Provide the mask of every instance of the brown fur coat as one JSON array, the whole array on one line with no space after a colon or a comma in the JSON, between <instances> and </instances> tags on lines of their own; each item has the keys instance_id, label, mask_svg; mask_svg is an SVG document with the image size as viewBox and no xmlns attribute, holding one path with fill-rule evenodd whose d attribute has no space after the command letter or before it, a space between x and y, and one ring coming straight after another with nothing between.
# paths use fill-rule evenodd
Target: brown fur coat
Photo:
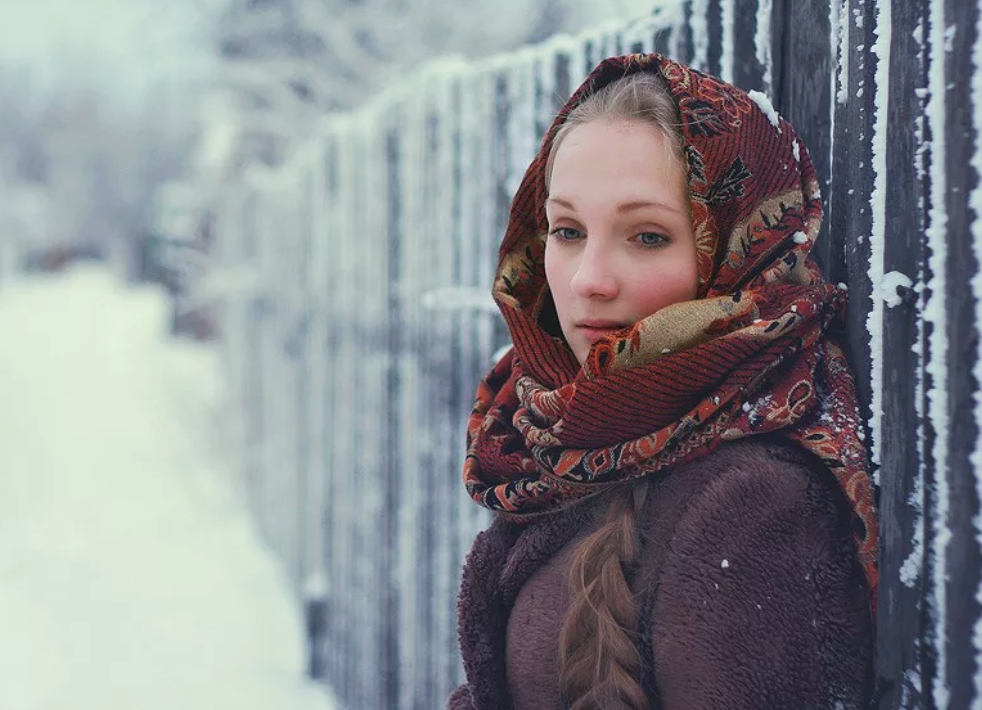
<instances>
[{"instance_id":1,"label":"brown fur coat","mask_svg":"<svg viewBox=\"0 0 982 710\"><path fill-rule=\"evenodd\" d=\"M868 590L852 544L846 502L833 477L817 459L774 438L762 437L726 445L697 461L665 473L652 482L639 525L644 548L639 566L629 577L642 609L640 633L645 685L653 708L672 710L848 710L867 707L872 687L872 632ZM468 683L453 692L448 710L557 710L563 706L558 687L558 638L569 602L565 579L571 553L579 539L598 524L604 502L593 500L522 527L499 519L476 538L464 569L458 604L459 638Z\"/></svg>"}]
</instances>

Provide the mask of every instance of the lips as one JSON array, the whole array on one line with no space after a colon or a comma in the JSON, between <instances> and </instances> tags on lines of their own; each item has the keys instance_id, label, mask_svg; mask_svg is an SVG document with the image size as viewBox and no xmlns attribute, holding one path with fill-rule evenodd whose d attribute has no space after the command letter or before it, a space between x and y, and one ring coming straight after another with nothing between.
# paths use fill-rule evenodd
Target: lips
<instances>
[{"instance_id":1,"label":"lips","mask_svg":"<svg viewBox=\"0 0 982 710\"><path fill-rule=\"evenodd\" d=\"M629 327L627 324L620 323L613 321L601 319L585 319L574 324L576 327L591 344L604 337Z\"/></svg>"},{"instance_id":2,"label":"lips","mask_svg":"<svg viewBox=\"0 0 982 710\"><path fill-rule=\"evenodd\" d=\"M575 322L576 327L603 328L615 329L620 328L627 327L628 324L621 322L608 319L592 318L586 318Z\"/></svg>"}]
</instances>

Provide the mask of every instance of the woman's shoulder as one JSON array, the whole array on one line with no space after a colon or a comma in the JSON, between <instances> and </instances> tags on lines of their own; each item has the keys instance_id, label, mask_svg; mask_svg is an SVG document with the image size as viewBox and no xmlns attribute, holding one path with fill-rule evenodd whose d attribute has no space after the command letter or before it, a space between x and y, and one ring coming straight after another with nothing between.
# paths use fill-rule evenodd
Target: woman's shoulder
<instances>
[{"instance_id":1,"label":"woman's shoulder","mask_svg":"<svg viewBox=\"0 0 982 710\"><path fill-rule=\"evenodd\" d=\"M663 479L652 483L657 492L655 499L671 496L678 499L675 507L693 512L708 507L723 514L736 509L744 514L751 509L783 509L800 506L816 506L827 514L847 507L832 472L815 456L793 443L774 436L762 436L723 444L716 450L667 472Z\"/></svg>"},{"instance_id":2,"label":"woman's shoulder","mask_svg":"<svg viewBox=\"0 0 982 710\"><path fill-rule=\"evenodd\" d=\"M651 637L667 706L710 707L715 693L724 692L733 700L732 707L773 707L760 703L763 696L796 698L780 707L831 707L826 696L833 688L842 688L843 707L857 707L868 692L868 668L871 655L868 593L852 541L848 507L832 472L816 457L781 441L764 439L734 442L665 476L663 491L674 492L679 509L671 530L662 530L664 541L648 540L643 581L653 603Z\"/></svg>"},{"instance_id":3,"label":"woman's shoulder","mask_svg":"<svg viewBox=\"0 0 982 710\"><path fill-rule=\"evenodd\" d=\"M848 504L832 473L818 458L790 442L763 436L756 440L752 439L726 443L714 452L667 472L663 478L652 481L641 529L645 542L646 554L657 567L674 557L703 558L721 566L728 550L734 554L789 556L805 554L821 556L832 549L849 550L851 530Z\"/></svg>"},{"instance_id":4,"label":"woman's shoulder","mask_svg":"<svg viewBox=\"0 0 982 710\"><path fill-rule=\"evenodd\" d=\"M680 473L696 468L711 472L715 479L723 475L742 476L758 476L765 477L777 474L789 474L794 477L809 476L824 466L819 459L793 442L776 434L766 434L723 443L711 452L677 467L672 473Z\"/></svg>"}]
</instances>

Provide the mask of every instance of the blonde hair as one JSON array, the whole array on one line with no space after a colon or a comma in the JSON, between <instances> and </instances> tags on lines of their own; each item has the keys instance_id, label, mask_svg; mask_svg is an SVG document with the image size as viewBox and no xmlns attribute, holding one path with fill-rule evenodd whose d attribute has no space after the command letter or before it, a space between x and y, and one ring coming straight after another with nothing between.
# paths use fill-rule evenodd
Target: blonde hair
<instances>
[{"instance_id":1,"label":"blonde hair","mask_svg":"<svg viewBox=\"0 0 982 710\"><path fill-rule=\"evenodd\" d=\"M604 120L611 121L622 120L643 122L653 126L662 133L674 159L683 162L683 142L678 108L662 76L649 72L638 72L613 82L587 98L572 110L557 131L550 148L545 168L545 183L548 192L556 153L567 135L575 128L592 122Z\"/></svg>"},{"instance_id":2,"label":"blonde hair","mask_svg":"<svg viewBox=\"0 0 982 710\"><path fill-rule=\"evenodd\" d=\"M635 565L640 549L638 519L642 512L647 488L646 481L621 486L612 493L602 525L585 538L574 550L568 577L571 600L559 640L560 691L571 710L651 710L641 679L641 655L636 643L639 609L624 572ZM684 163L678 108L661 76L647 72L639 72L609 84L574 108L555 135L546 164L545 179L548 191L555 154L569 132L578 126L601 120L636 120L651 124L662 133L673 157Z\"/></svg>"}]
</instances>

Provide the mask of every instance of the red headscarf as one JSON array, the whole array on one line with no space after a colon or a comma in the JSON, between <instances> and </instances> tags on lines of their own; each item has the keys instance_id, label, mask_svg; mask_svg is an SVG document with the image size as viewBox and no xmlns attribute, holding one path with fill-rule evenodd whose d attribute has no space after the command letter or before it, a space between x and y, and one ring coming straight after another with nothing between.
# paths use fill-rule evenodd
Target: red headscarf
<instances>
[{"instance_id":1,"label":"red headscarf","mask_svg":"<svg viewBox=\"0 0 982 710\"><path fill-rule=\"evenodd\" d=\"M469 494L481 505L519 519L552 510L615 485L704 455L725 442L775 430L817 455L832 470L853 508L856 547L875 600L877 536L876 514L853 379L838 339L847 301L845 292L825 282L810 254L822 220L819 186L811 160L792 127L738 88L656 54L608 58L598 66L560 111L515 195L492 292L510 330L514 347L481 382L469 424L464 479ZM698 299L668 306L631 327L595 342L582 368L563 339L551 335L539 322L549 295L544 268L546 220L545 166L556 131L574 107L609 83L634 72L658 72L679 107L697 251Z\"/></svg>"}]
</instances>

